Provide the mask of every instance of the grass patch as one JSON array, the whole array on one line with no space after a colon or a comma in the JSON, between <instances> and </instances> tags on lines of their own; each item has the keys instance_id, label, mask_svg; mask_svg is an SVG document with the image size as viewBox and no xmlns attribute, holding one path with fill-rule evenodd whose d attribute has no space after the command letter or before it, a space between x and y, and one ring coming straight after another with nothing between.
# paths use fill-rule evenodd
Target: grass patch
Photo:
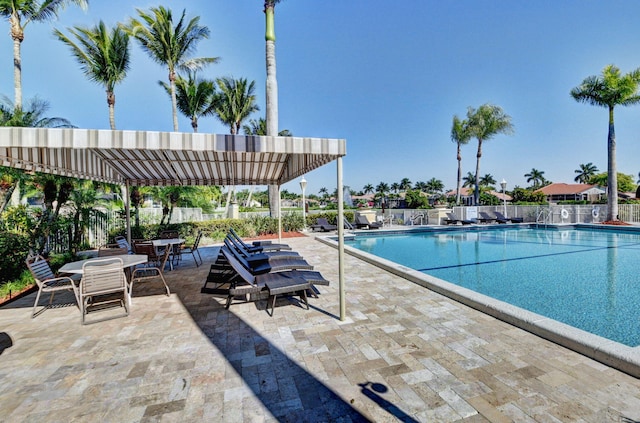
<instances>
[{"instance_id":1,"label":"grass patch","mask_svg":"<svg viewBox=\"0 0 640 423\"><path fill-rule=\"evenodd\" d=\"M0 304L5 302L19 294L27 289L31 288L36 283L28 270L24 270L18 279L4 283L5 284L0 285Z\"/></svg>"}]
</instances>

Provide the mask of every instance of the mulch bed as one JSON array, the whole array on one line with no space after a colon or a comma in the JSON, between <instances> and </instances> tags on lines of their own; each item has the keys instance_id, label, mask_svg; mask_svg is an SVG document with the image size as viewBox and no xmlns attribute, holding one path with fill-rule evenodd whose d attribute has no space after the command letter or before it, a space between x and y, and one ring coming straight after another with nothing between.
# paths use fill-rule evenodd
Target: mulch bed
<instances>
[{"instance_id":1,"label":"mulch bed","mask_svg":"<svg viewBox=\"0 0 640 423\"><path fill-rule=\"evenodd\" d=\"M252 240L267 240L278 239L278 234L265 234L254 237L249 238ZM306 235L300 232L294 231L290 232L283 232L282 234L282 238L290 238L305 237Z\"/></svg>"},{"instance_id":2,"label":"mulch bed","mask_svg":"<svg viewBox=\"0 0 640 423\"><path fill-rule=\"evenodd\" d=\"M0 298L0 306L1 306L12 301L16 300L37 290L37 285L33 284L22 289L21 291L17 292L12 292L10 296L5 296L7 297Z\"/></svg>"},{"instance_id":3,"label":"mulch bed","mask_svg":"<svg viewBox=\"0 0 640 423\"><path fill-rule=\"evenodd\" d=\"M612 220L614 221L605 221L601 223L607 225L626 226L632 226L631 224L626 222L617 220Z\"/></svg>"}]
</instances>

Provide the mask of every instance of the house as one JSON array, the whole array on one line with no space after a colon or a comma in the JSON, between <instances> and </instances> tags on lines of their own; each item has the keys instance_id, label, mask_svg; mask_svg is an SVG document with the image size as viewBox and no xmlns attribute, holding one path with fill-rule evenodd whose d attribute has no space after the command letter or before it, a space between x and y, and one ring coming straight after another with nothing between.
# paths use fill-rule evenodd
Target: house
<instances>
[{"instance_id":1,"label":"house","mask_svg":"<svg viewBox=\"0 0 640 423\"><path fill-rule=\"evenodd\" d=\"M595 202L601 200L606 194L605 190L595 185L585 184L552 183L535 191L536 192L541 192L546 196L546 200L550 203L555 203L561 201L586 201Z\"/></svg>"}]
</instances>

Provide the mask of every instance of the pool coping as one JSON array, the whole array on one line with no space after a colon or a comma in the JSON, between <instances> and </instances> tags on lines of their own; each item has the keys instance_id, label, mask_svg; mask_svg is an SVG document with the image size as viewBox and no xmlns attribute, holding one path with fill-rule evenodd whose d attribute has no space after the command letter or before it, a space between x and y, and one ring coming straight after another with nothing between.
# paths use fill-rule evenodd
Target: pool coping
<instances>
[{"instance_id":1,"label":"pool coping","mask_svg":"<svg viewBox=\"0 0 640 423\"><path fill-rule=\"evenodd\" d=\"M640 379L640 347L630 347L538 314L476 292L471 290L409 268L352 247L344 245L345 252L366 262L484 313L586 356ZM315 240L338 249L337 236L317 236ZM390 229L375 232L380 235L413 232L417 230ZM435 226L424 231L456 230L452 227ZM561 225L564 229L569 226L592 227L601 228L605 225ZM357 232L349 237L366 234L373 235L371 231ZM477 225L475 226L486 230L488 225ZM500 225L501 229L507 225Z\"/></svg>"}]
</instances>

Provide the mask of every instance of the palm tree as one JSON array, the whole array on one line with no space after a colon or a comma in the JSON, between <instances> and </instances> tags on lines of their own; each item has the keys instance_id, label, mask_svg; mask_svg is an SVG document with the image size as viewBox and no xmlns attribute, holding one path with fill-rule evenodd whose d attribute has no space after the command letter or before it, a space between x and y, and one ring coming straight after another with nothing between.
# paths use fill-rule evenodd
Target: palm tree
<instances>
[{"instance_id":1,"label":"palm tree","mask_svg":"<svg viewBox=\"0 0 640 423\"><path fill-rule=\"evenodd\" d=\"M580 183L584 184L588 183L590 178L598 172L598 168L590 162L586 164L580 164L578 169L574 171L577 175L574 179L574 181Z\"/></svg>"},{"instance_id":2,"label":"palm tree","mask_svg":"<svg viewBox=\"0 0 640 423\"><path fill-rule=\"evenodd\" d=\"M395 193L398 193L399 190L401 185L398 183L395 182L390 185L390 189Z\"/></svg>"},{"instance_id":3,"label":"palm tree","mask_svg":"<svg viewBox=\"0 0 640 423\"><path fill-rule=\"evenodd\" d=\"M363 188L363 192L366 196L366 194L370 194L374 192L374 188L372 184L366 184Z\"/></svg>"},{"instance_id":4,"label":"palm tree","mask_svg":"<svg viewBox=\"0 0 640 423\"><path fill-rule=\"evenodd\" d=\"M216 115L221 122L229 126L231 135L237 134L242 126L242 122L253 112L259 110L259 108L256 103L255 88L255 81L248 82L247 79L241 78L237 80L229 77L226 77L217 79L217 84L221 91L215 95L211 109L212 113Z\"/></svg>"},{"instance_id":5,"label":"palm tree","mask_svg":"<svg viewBox=\"0 0 640 423\"><path fill-rule=\"evenodd\" d=\"M248 124L243 125L243 131L245 135L259 135L263 136L267 135L266 126L266 118L259 118L258 120L250 119ZM292 132L287 129L285 129L278 132L278 136L293 136Z\"/></svg>"},{"instance_id":6,"label":"palm tree","mask_svg":"<svg viewBox=\"0 0 640 423\"><path fill-rule=\"evenodd\" d=\"M282 0L264 0L264 10L265 15L266 69L266 135L272 136L278 133L278 91L276 74L275 35L275 6ZM278 187L271 184L268 188L270 213L271 217L278 217L280 211L279 208Z\"/></svg>"},{"instance_id":7,"label":"palm tree","mask_svg":"<svg viewBox=\"0 0 640 423\"><path fill-rule=\"evenodd\" d=\"M511 122L511 117L504 112L499 106L488 104L483 104L477 109L469 107L467 112L468 128L470 136L475 137L478 141L477 158L475 178L474 204L479 204L480 170L480 161L482 154L482 142L490 139L497 134L509 134L513 133L513 126Z\"/></svg>"},{"instance_id":8,"label":"palm tree","mask_svg":"<svg viewBox=\"0 0 640 423\"><path fill-rule=\"evenodd\" d=\"M190 54L194 51L198 42L209 37L209 28L199 25L199 17L192 18L189 22L185 22L186 9L183 13L174 27L172 11L161 6L153 7L147 12L137 8L138 14L142 21L131 18L127 29L153 60L167 67L172 106L173 124L174 131L178 132L178 125L176 87L177 70L198 70L209 64L218 62L218 58L213 57L199 58L189 58Z\"/></svg>"},{"instance_id":9,"label":"palm tree","mask_svg":"<svg viewBox=\"0 0 640 423\"><path fill-rule=\"evenodd\" d=\"M414 189L422 192L426 192L428 189L428 184L422 181L419 181L415 183L414 188Z\"/></svg>"},{"instance_id":10,"label":"palm tree","mask_svg":"<svg viewBox=\"0 0 640 423\"><path fill-rule=\"evenodd\" d=\"M430 180L426 182L426 191L433 194L440 193L444 188L444 183L440 180L435 178L431 178Z\"/></svg>"},{"instance_id":11,"label":"palm tree","mask_svg":"<svg viewBox=\"0 0 640 423\"><path fill-rule=\"evenodd\" d=\"M14 84L14 102L16 109L22 109L22 77L21 44L24 39L24 31L27 25L31 22L42 22L50 20L58 16L58 11L70 3L76 4L84 9L88 4L88 0L0 0L0 15L5 17L9 20L10 26L10 35L13 41Z\"/></svg>"},{"instance_id":12,"label":"palm tree","mask_svg":"<svg viewBox=\"0 0 640 423\"><path fill-rule=\"evenodd\" d=\"M640 68L622 76L619 69L613 65L607 65L602 72L602 77L592 76L585 78L580 86L573 88L570 93L576 101L607 108L609 112L608 147L608 186L607 193L608 205L607 220L613 220L618 218L618 205L616 147L614 120L614 109L616 105L627 106L636 104L640 102L640 95L637 94L640 81Z\"/></svg>"},{"instance_id":13,"label":"palm tree","mask_svg":"<svg viewBox=\"0 0 640 423\"><path fill-rule=\"evenodd\" d=\"M495 178L490 174L486 174L480 178L480 185L486 187L492 187L496 182Z\"/></svg>"},{"instance_id":14,"label":"palm tree","mask_svg":"<svg viewBox=\"0 0 640 423\"><path fill-rule=\"evenodd\" d=\"M526 182L529 183L533 182L533 188L537 188L543 185L544 185L545 180L544 176L543 176L545 172L532 168L532 170L528 173L523 175L526 179L527 177Z\"/></svg>"},{"instance_id":15,"label":"palm tree","mask_svg":"<svg viewBox=\"0 0 640 423\"><path fill-rule=\"evenodd\" d=\"M115 85L124 79L129 68L130 59L129 36L119 25L109 31L102 20L98 25L92 28L82 27L68 28L69 32L78 40L77 44L57 29L53 31L58 39L70 47L73 55L80 64L82 70L89 80L104 86L106 91L110 126L112 130L116 130L114 109L115 103L115 95L114 91Z\"/></svg>"},{"instance_id":16,"label":"palm tree","mask_svg":"<svg viewBox=\"0 0 640 423\"><path fill-rule=\"evenodd\" d=\"M399 185L399 189L403 191L406 191L411 188L412 183L411 182L409 178L404 178L400 181Z\"/></svg>"},{"instance_id":17,"label":"palm tree","mask_svg":"<svg viewBox=\"0 0 640 423\"><path fill-rule=\"evenodd\" d=\"M462 186L466 188L470 188L474 186L476 182L476 178L474 174L472 172L468 172L466 176L462 179L463 184Z\"/></svg>"},{"instance_id":18,"label":"palm tree","mask_svg":"<svg viewBox=\"0 0 640 423\"><path fill-rule=\"evenodd\" d=\"M451 132L451 140L457 144L457 159L458 163L457 174L456 197L456 205L460 205L462 173L461 162L462 158L461 155L461 145L465 145L470 141L471 136L468 130L468 123L466 120L462 120L454 114Z\"/></svg>"},{"instance_id":19,"label":"palm tree","mask_svg":"<svg viewBox=\"0 0 640 423\"><path fill-rule=\"evenodd\" d=\"M183 115L189 118L194 132L198 132L198 120L200 116L212 113L210 109L216 92L214 81L201 79L197 79L195 71L189 71L186 79L179 75L175 80L177 108ZM159 81L159 83L171 97L171 89L170 85L163 81Z\"/></svg>"},{"instance_id":20,"label":"palm tree","mask_svg":"<svg viewBox=\"0 0 640 423\"><path fill-rule=\"evenodd\" d=\"M327 197L328 193L328 191L326 187L321 187L319 190L319 194L321 194L322 198L325 199Z\"/></svg>"},{"instance_id":21,"label":"palm tree","mask_svg":"<svg viewBox=\"0 0 640 423\"><path fill-rule=\"evenodd\" d=\"M74 126L67 119L59 117L46 117L44 115L49 108L49 103L36 97L28 101L26 107L22 108L15 107L9 98L5 96L0 96L0 126L26 127L47 128L73 128Z\"/></svg>"}]
</instances>

